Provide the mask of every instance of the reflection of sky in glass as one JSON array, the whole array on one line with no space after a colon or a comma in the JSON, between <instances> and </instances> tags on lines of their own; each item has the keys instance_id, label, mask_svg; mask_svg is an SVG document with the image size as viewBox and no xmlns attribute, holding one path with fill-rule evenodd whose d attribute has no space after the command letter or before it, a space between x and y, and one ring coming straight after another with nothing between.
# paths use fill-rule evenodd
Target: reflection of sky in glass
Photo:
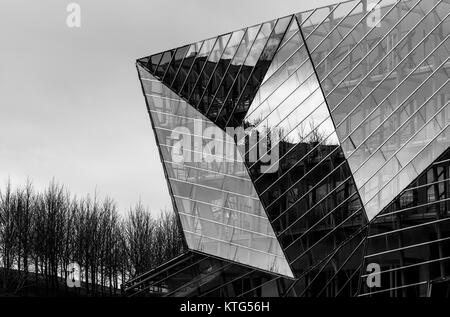
<instances>
[{"instance_id":1,"label":"reflection of sky in glass","mask_svg":"<svg viewBox=\"0 0 450 317\"><path fill-rule=\"evenodd\" d=\"M267 131L273 131L279 136L277 144L281 142L288 142L293 144L303 142L314 142L315 137L320 136L325 139L324 144L339 144L334 131L333 123L329 117L329 113L319 85L301 38L294 34L299 31L296 21L289 28L290 32L288 40L282 43L279 50L272 61L272 65L278 65L278 68L271 67L256 95L245 117L246 124L261 133Z\"/></svg>"},{"instance_id":2,"label":"reflection of sky in glass","mask_svg":"<svg viewBox=\"0 0 450 317\"><path fill-rule=\"evenodd\" d=\"M354 1L335 7L333 14L335 28L326 29L329 24L327 8L317 10L309 17L303 12L304 34L329 106L332 110L331 114L361 197L371 218L376 214L408 185L425 168L423 163L418 170L408 167L409 160L415 157L445 126L432 118L444 104L438 97L448 89L448 74L442 66L448 61L448 23L443 23L444 12L448 12L447 4L414 0L405 2L412 9L398 11L390 0L380 1L380 27L368 28L360 4L352 12L350 8L359 2ZM434 37L432 29L440 25L440 40L429 41ZM343 22L355 25L351 30L341 24L341 19L349 13ZM334 39L332 48L329 43L330 38ZM380 49L384 50L385 54L379 55ZM423 32L418 37L417 29ZM399 28L405 31L397 34Z\"/></svg>"}]
</instances>

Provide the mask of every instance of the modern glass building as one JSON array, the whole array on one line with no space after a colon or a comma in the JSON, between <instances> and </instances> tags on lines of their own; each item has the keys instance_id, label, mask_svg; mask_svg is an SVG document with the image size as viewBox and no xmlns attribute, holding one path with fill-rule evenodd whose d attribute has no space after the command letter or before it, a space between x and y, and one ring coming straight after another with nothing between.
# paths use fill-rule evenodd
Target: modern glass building
<instances>
[{"instance_id":1,"label":"modern glass building","mask_svg":"<svg viewBox=\"0 0 450 317\"><path fill-rule=\"evenodd\" d=\"M187 253L126 283L125 288L129 295L212 296L450 296L450 52L450 0L352 0L291 15L142 58L137 60L137 68L173 204L184 233Z\"/></svg>"}]
</instances>

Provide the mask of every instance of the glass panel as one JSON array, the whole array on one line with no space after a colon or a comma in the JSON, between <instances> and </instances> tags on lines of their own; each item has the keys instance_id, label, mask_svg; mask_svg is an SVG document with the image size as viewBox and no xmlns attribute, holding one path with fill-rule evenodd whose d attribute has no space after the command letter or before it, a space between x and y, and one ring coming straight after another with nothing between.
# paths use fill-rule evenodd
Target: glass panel
<instances>
[{"instance_id":1,"label":"glass panel","mask_svg":"<svg viewBox=\"0 0 450 317\"><path fill-rule=\"evenodd\" d=\"M226 34L226 35L219 37L215 45L203 67L194 89L193 90L190 95L189 100L192 105L197 105L200 101L201 96L202 96L205 89L208 84L210 79L213 72L217 66L217 59L219 59L222 54L225 45L230 37L230 34Z\"/></svg>"},{"instance_id":2,"label":"glass panel","mask_svg":"<svg viewBox=\"0 0 450 317\"><path fill-rule=\"evenodd\" d=\"M215 94L214 100L211 104L208 111L210 120L216 121L220 110L225 102L228 95L229 95L238 74L245 59L248 54L252 45L261 26L259 25L247 29L235 55L222 80L218 89Z\"/></svg>"},{"instance_id":3,"label":"glass panel","mask_svg":"<svg viewBox=\"0 0 450 317\"><path fill-rule=\"evenodd\" d=\"M202 99L200 101L198 107L199 111L209 117L210 105L215 95L221 84L225 79L225 75L228 70L230 63L235 55L244 36L245 30L238 30L240 31L233 32L220 60L219 60L216 68L207 87L203 93Z\"/></svg>"},{"instance_id":4,"label":"glass panel","mask_svg":"<svg viewBox=\"0 0 450 317\"><path fill-rule=\"evenodd\" d=\"M448 60L449 41L449 29L444 27L447 17L438 14L444 10L443 3L413 0L408 3L408 7L402 8L400 3L381 1L381 27L367 28L363 20L350 35L335 39L330 35L334 47L330 49L328 40L320 44L320 39L311 39L317 47L310 52L326 95L327 102L332 110L332 116L351 168L355 175L355 180L363 196L377 191L376 178L380 176L376 174L369 184L362 187L383 160L388 160L399 150L396 156L401 164L405 164L425 146L439 130L439 116L428 125L427 123L445 103L436 103L436 97L448 89L448 75L444 67ZM387 190L370 204L379 208L384 205ZM352 15L345 19L357 26L357 15ZM392 190L401 190L400 186L390 186ZM436 39L435 32L440 34Z\"/></svg>"},{"instance_id":5,"label":"glass panel","mask_svg":"<svg viewBox=\"0 0 450 317\"><path fill-rule=\"evenodd\" d=\"M450 127L447 126L438 137L433 140L425 149L420 152L418 156L413 159L412 163L416 171L422 171L426 169L430 164L433 160L450 147Z\"/></svg>"},{"instance_id":6,"label":"glass panel","mask_svg":"<svg viewBox=\"0 0 450 317\"><path fill-rule=\"evenodd\" d=\"M308 57L306 49L302 47L293 54L264 84L260 87L253 100L248 113L248 116L270 97L273 92L278 90L282 86L287 87L284 89L294 89L305 79L313 75L313 71L311 67L311 63L307 61ZM290 93L287 91L285 95L286 96Z\"/></svg>"},{"instance_id":7,"label":"glass panel","mask_svg":"<svg viewBox=\"0 0 450 317\"><path fill-rule=\"evenodd\" d=\"M281 249L274 250L274 236L268 236L246 230L242 230L235 227L196 216L184 214L179 214L182 221L188 231L198 232L204 237L208 237L222 241L224 243L229 243L238 247L241 246L256 251L260 251L264 253L268 253L283 257L283 255L274 253L275 252L281 252Z\"/></svg>"},{"instance_id":8,"label":"glass panel","mask_svg":"<svg viewBox=\"0 0 450 317\"><path fill-rule=\"evenodd\" d=\"M235 227L269 236L271 236L272 229L270 225L266 220L264 215L258 215L237 210L218 205L214 205L199 201L194 201L186 198L176 197L175 199L177 203L178 211L187 215L194 215L209 220L214 223L225 224L229 226Z\"/></svg>"},{"instance_id":9,"label":"glass panel","mask_svg":"<svg viewBox=\"0 0 450 317\"><path fill-rule=\"evenodd\" d=\"M248 175L242 159L227 161L222 154L223 144L233 145L233 151L240 157L233 139L177 96L162 84L156 81L150 81L144 87L150 107L150 113L162 155L164 167L168 176L176 207L179 212L187 239L190 248L233 260L259 268L281 274L292 275L281 248L270 224L254 187ZM207 129L217 128L214 133L206 133ZM222 143L211 143L217 139L222 139ZM202 238L191 237L196 235Z\"/></svg>"},{"instance_id":10,"label":"glass panel","mask_svg":"<svg viewBox=\"0 0 450 317\"><path fill-rule=\"evenodd\" d=\"M297 49L303 44L303 39L302 41L301 35L299 31L298 26L295 20L293 20L288 31L287 31L279 48L269 67L267 72L262 82L263 83L269 78L270 78L275 71L283 65L283 64L293 53Z\"/></svg>"},{"instance_id":11,"label":"glass panel","mask_svg":"<svg viewBox=\"0 0 450 317\"><path fill-rule=\"evenodd\" d=\"M229 244L216 240L211 237L202 237L199 250L211 254L218 254L218 256L232 260L244 264L260 268L267 271L278 272L283 275L290 276L290 269L287 263L281 258L275 256L271 256L261 252L255 251L250 249Z\"/></svg>"},{"instance_id":12,"label":"glass panel","mask_svg":"<svg viewBox=\"0 0 450 317\"><path fill-rule=\"evenodd\" d=\"M255 40L256 36L257 36L262 25L256 25L247 29L243 40L240 45L236 54L231 64L234 65L239 65L237 66L243 65L248 54Z\"/></svg>"},{"instance_id":13,"label":"glass panel","mask_svg":"<svg viewBox=\"0 0 450 317\"><path fill-rule=\"evenodd\" d=\"M229 126L228 123L232 118L236 111L239 118L246 114L246 109L240 106L244 106L250 102L249 99L254 96L255 90L253 84L259 84L260 80L258 77L263 77L266 69L261 69L261 67L255 67L267 43L269 37L275 24L275 20L262 25L258 34L245 60L244 61L237 79L234 83L225 102L219 111L216 121L219 126ZM243 122L239 122L237 125L241 124ZM233 123L232 126L236 126ZM257 79L253 81L252 79Z\"/></svg>"},{"instance_id":14,"label":"glass panel","mask_svg":"<svg viewBox=\"0 0 450 317\"><path fill-rule=\"evenodd\" d=\"M155 72L155 77L162 78L164 75L172 59L174 52L174 50L170 50L172 51L166 51L163 55L160 62L158 67L156 71Z\"/></svg>"},{"instance_id":15,"label":"glass panel","mask_svg":"<svg viewBox=\"0 0 450 317\"><path fill-rule=\"evenodd\" d=\"M217 63L221 58L225 48L227 46L229 39L230 41L231 34L229 33L230 34L226 34L219 37L218 38L213 50L211 52L208 58L208 61L213 63Z\"/></svg>"},{"instance_id":16,"label":"glass panel","mask_svg":"<svg viewBox=\"0 0 450 317\"><path fill-rule=\"evenodd\" d=\"M339 25L340 20L336 22L336 27L326 39L316 37L316 43L312 44L315 49L311 52L312 58L315 63L320 81L324 83L324 91L326 95L332 94L334 98L330 99L329 104L330 109L334 109L337 103L341 101L345 96L347 92L354 91L358 98L365 95L364 90L360 90L361 86L347 85L352 80L356 80L366 75L370 64L364 63L364 59L366 55L386 33L390 31L392 25L404 17L408 10L397 10L391 5L385 6L386 1L381 1L380 13L381 27L368 27L367 22L367 17L370 12L362 12L362 3L355 10L361 12L358 14L351 14ZM410 24L411 20L408 19L400 24L405 26ZM348 23L357 27L347 28ZM380 55L382 51L378 51L374 54ZM330 48L330 40L333 40L333 44ZM334 57L339 55L339 59Z\"/></svg>"},{"instance_id":17,"label":"glass panel","mask_svg":"<svg viewBox=\"0 0 450 317\"><path fill-rule=\"evenodd\" d=\"M152 56L151 57L149 60L149 64L148 66L149 70L154 74L158 66L162 56L162 52L161 54L157 54Z\"/></svg>"},{"instance_id":18,"label":"glass panel","mask_svg":"<svg viewBox=\"0 0 450 317\"><path fill-rule=\"evenodd\" d=\"M385 188L368 203L365 207L368 214L369 220L371 219L395 197L404 187L399 186L405 186L413 180L421 171L417 171L414 167L414 164L418 163L417 167L429 166L429 165L438 155L442 154L442 150L448 149L450 142L448 135L449 128L444 129L438 137L426 147L422 150L423 154L418 156L401 171L396 177L391 180ZM426 161L420 161L419 159L422 159ZM394 185L398 182L397 186Z\"/></svg>"},{"instance_id":19,"label":"glass panel","mask_svg":"<svg viewBox=\"0 0 450 317\"><path fill-rule=\"evenodd\" d=\"M202 46L203 42L202 41L190 45L189 49L184 59L174 80L171 86L174 90L175 91L180 91L190 71L196 57Z\"/></svg>"},{"instance_id":20,"label":"glass panel","mask_svg":"<svg viewBox=\"0 0 450 317\"><path fill-rule=\"evenodd\" d=\"M184 83L181 91L180 92L181 96L187 99L192 93L196 83L202 73L208 57L216 42L218 38L212 38L203 42L202 46L193 63L189 74Z\"/></svg>"},{"instance_id":21,"label":"glass panel","mask_svg":"<svg viewBox=\"0 0 450 317\"><path fill-rule=\"evenodd\" d=\"M370 179L366 183L360 187L360 192L362 201L365 202L369 201L372 197L380 191L382 187L394 177L401 168L401 165L395 157L387 161L382 167L378 166L376 172L371 174L368 173ZM355 177L355 182L359 185L358 183Z\"/></svg>"},{"instance_id":22,"label":"glass panel","mask_svg":"<svg viewBox=\"0 0 450 317\"><path fill-rule=\"evenodd\" d=\"M244 85L241 89L240 85L236 85L236 100L228 99L227 104L224 108L232 109L231 112L225 111L224 115L218 123L223 123L227 126L236 126L241 125L244 118L259 86L270 64L291 18L290 16L277 21L274 28L274 21L264 24L253 47L252 48L248 57L249 58L257 57L257 61L253 69L249 69L248 79L242 77ZM252 66L253 62L247 59L243 68L247 66Z\"/></svg>"},{"instance_id":23,"label":"glass panel","mask_svg":"<svg viewBox=\"0 0 450 317\"><path fill-rule=\"evenodd\" d=\"M186 45L188 46L181 47L177 49L170 65L163 80L164 80L165 83L168 83L168 85L171 85L178 71L185 56L188 51L190 45Z\"/></svg>"}]
</instances>

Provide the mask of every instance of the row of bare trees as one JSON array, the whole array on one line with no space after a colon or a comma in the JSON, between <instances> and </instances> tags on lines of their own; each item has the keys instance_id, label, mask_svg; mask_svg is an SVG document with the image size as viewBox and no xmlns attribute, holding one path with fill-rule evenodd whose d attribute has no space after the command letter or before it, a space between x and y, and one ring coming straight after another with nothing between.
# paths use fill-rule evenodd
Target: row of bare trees
<instances>
[{"instance_id":1,"label":"row of bare trees","mask_svg":"<svg viewBox=\"0 0 450 317\"><path fill-rule=\"evenodd\" d=\"M99 200L94 195L81 198L72 195L62 186L53 181L43 192L36 192L30 182L21 187L13 189L9 181L0 192L0 294L29 294L45 292L43 295L68 294L75 291L67 288L66 279L71 274L68 270L69 264L76 263L80 266L82 285L76 292L86 295L119 295L121 283L128 279L157 266L181 253L183 248L181 232L174 214L169 212L164 212L156 219L140 202L126 213L120 213L114 201L109 198Z\"/></svg>"}]
</instances>

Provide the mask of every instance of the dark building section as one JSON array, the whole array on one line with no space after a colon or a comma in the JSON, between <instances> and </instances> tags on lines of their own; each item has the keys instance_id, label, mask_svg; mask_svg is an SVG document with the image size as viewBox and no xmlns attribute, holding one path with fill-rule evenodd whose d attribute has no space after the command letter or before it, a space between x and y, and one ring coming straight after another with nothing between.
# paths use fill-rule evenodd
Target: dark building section
<instances>
[{"instance_id":1,"label":"dark building section","mask_svg":"<svg viewBox=\"0 0 450 317\"><path fill-rule=\"evenodd\" d=\"M298 297L352 297L357 295L359 291L360 273L362 266L362 260L364 253L364 247L366 242L367 228L365 226L353 234L354 228L349 232L342 232L340 236L349 236L348 240L338 245L336 244L334 249L320 261L317 265L309 266L307 272L303 274L297 279L283 296ZM346 230L343 227L342 231Z\"/></svg>"},{"instance_id":2,"label":"dark building section","mask_svg":"<svg viewBox=\"0 0 450 317\"><path fill-rule=\"evenodd\" d=\"M282 296L293 281L276 275L272 275L249 267L236 264L193 251L189 251L163 265L124 284L124 291L130 296L175 296L179 297L188 296L202 297L206 296L215 297L221 296L232 297L265 297Z\"/></svg>"},{"instance_id":3,"label":"dark building section","mask_svg":"<svg viewBox=\"0 0 450 317\"><path fill-rule=\"evenodd\" d=\"M282 19L272 21L182 47L142 59L137 61L154 76L213 122L223 129L227 126L240 126L243 119L281 41L292 18L290 16Z\"/></svg>"},{"instance_id":4,"label":"dark building section","mask_svg":"<svg viewBox=\"0 0 450 317\"><path fill-rule=\"evenodd\" d=\"M271 148L278 153L268 164L263 164L260 160L253 162L246 160L246 164L269 219L296 277L308 275L310 268L326 258L338 246L343 243L359 230L365 222L362 206L349 168L334 131L333 125L316 76L301 34L301 23L294 17L287 33L273 59L272 66L263 81L244 120L244 127L258 136L257 144L250 144L243 157L249 156L252 148L258 148L271 137ZM272 168L277 172L266 172Z\"/></svg>"},{"instance_id":5,"label":"dark building section","mask_svg":"<svg viewBox=\"0 0 450 317\"><path fill-rule=\"evenodd\" d=\"M380 265L380 274L372 279L379 278L380 288L370 289L364 281L360 296L394 296L402 297L411 296L448 295L448 278L450 271L450 151L448 150L434 162L412 183L381 213L374 220L370 225L365 258L365 267L370 263L376 263ZM368 272L364 272L362 279L366 279Z\"/></svg>"},{"instance_id":6,"label":"dark building section","mask_svg":"<svg viewBox=\"0 0 450 317\"><path fill-rule=\"evenodd\" d=\"M279 163L278 173L259 174L254 170L255 186L258 191L270 221L296 277L314 274L308 271L317 264L331 255L336 251L338 257L344 258L352 252L353 248L337 248L359 233L366 222L366 220L358 194L343 154L338 145L321 145L313 142L309 143L287 144L283 142L280 146L280 153L282 158ZM352 239L352 245L358 245L362 238L357 241Z\"/></svg>"},{"instance_id":7,"label":"dark building section","mask_svg":"<svg viewBox=\"0 0 450 317\"><path fill-rule=\"evenodd\" d=\"M144 68L138 65L138 69L150 116L173 203L181 223L188 249L199 251L286 276L293 277L292 273L255 189L242 160L225 160L220 157L206 161L202 151L208 150L212 137L202 138L202 131L213 130L216 136L231 149L239 154L233 139L154 77Z\"/></svg>"},{"instance_id":8,"label":"dark building section","mask_svg":"<svg viewBox=\"0 0 450 317\"><path fill-rule=\"evenodd\" d=\"M442 0L350 0L281 18L139 59L137 67L173 203L190 252L125 284L129 295L203 296L446 296L450 291L448 279L449 245L447 187L450 140L450 60L450 2ZM232 160L221 158L223 148L232 150ZM224 143L216 143L218 135Z\"/></svg>"}]
</instances>

